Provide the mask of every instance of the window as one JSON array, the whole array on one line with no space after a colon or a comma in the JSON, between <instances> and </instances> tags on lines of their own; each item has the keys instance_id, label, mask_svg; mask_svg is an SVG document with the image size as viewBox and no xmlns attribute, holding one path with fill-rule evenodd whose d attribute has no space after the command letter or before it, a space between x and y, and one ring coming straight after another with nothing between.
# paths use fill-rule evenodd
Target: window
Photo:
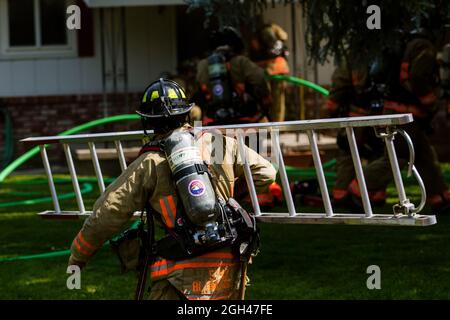
<instances>
[{"instance_id":1,"label":"window","mask_svg":"<svg viewBox=\"0 0 450 320\"><path fill-rule=\"evenodd\" d=\"M52 55L71 54L75 54L75 42L74 31L69 31L66 26L66 9L70 2L63 0L0 0L0 21L2 21L0 38L2 47L1 54L9 56L28 56L35 57Z\"/></svg>"}]
</instances>

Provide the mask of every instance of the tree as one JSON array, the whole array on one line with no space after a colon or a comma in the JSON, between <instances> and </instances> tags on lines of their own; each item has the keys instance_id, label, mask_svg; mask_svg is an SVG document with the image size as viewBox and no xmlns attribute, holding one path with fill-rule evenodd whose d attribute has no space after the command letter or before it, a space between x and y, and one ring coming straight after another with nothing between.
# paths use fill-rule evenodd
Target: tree
<instances>
[{"instance_id":1,"label":"tree","mask_svg":"<svg viewBox=\"0 0 450 320\"><path fill-rule=\"evenodd\" d=\"M307 27L305 38L307 51L310 61L322 63L329 57L333 57L337 62L344 58L354 62L372 58L386 48L394 48L405 35L419 28L442 32L444 25L450 22L450 1L446 0L343 0L281 0L277 1L257 0L187 0L191 10L200 9L204 11L206 26L216 25L220 27L225 25L254 27L255 16L261 13L271 5L280 4L289 5L293 3L302 6L303 18L306 18ZM369 29L366 24L367 20L370 16L367 12L367 8L371 5L377 5L381 10L381 29Z\"/></svg>"}]
</instances>

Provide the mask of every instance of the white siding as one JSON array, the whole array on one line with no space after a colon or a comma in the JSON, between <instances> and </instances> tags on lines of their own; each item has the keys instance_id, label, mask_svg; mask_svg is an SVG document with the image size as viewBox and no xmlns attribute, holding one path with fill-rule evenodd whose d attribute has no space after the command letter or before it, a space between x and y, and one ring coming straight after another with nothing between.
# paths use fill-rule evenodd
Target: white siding
<instances>
[{"instance_id":1,"label":"white siding","mask_svg":"<svg viewBox=\"0 0 450 320\"><path fill-rule=\"evenodd\" d=\"M134 36L128 38L128 56L129 82L130 90L139 91L144 90L147 85L158 77L163 71L172 72L176 72L176 39L175 12L174 7L164 7L160 13L158 10L142 10L142 8L129 8L127 11L128 31L127 33Z\"/></svg>"},{"instance_id":2,"label":"white siding","mask_svg":"<svg viewBox=\"0 0 450 320\"><path fill-rule=\"evenodd\" d=\"M44 95L48 92L60 92L58 85L59 81L58 62L57 60L34 60L35 74L35 90L38 95Z\"/></svg>"},{"instance_id":3,"label":"white siding","mask_svg":"<svg viewBox=\"0 0 450 320\"><path fill-rule=\"evenodd\" d=\"M0 60L0 97L19 96L54 95L101 93L102 91L99 10L95 9L94 13L95 47L95 56L87 58L69 58L65 57L55 58L45 58ZM133 7L126 9L127 26L129 91L140 91L163 71L175 72L176 67L176 41L175 12L174 7L165 7L161 10L156 7ZM121 49L118 45L118 71L122 70ZM119 92L123 90L123 78L119 76L117 87ZM110 59L110 52L107 52L107 72L111 72ZM107 83L107 90L112 91L112 81L110 76ZM119 30L120 23L115 26Z\"/></svg>"},{"instance_id":4,"label":"white siding","mask_svg":"<svg viewBox=\"0 0 450 320\"><path fill-rule=\"evenodd\" d=\"M11 63L9 62L4 61L0 61L0 96L5 96L10 95L12 91L11 72Z\"/></svg>"},{"instance_id":5,"label":"white siding","mask_svg":"<svg viewBox=\"0 0 450 320\"><path fill-rule=\"evenodd\" d=\"M23 96L36 94L35 61L31 60L27 60L25 61L12 61L10 68L11 73L6 75L11 83L12 89L11 91L12 95Z\"/></svg>"},{"instance_id":6,"label":"white siding","mask_svg":"<svg viewBox=\"0 0 450 320\"><path fill-rule=\"evenodd\" d=\"M95 59L79 59L80 73L79 77L80 77L78 81L81 83L81 89L80 93L100 93L102 90L102 80L101 67L101 63L99 58ZM96 57L98 54L99 50L96 50Z\"/></svg>"},{"instance_id":7,"label":"white siding","mask_svg":"<svg viewBox=\"0 0 450 320\"><path fill-rule=\"evenodd\" d=\"M95 56L87 58L68 57L0 60L0 97L15 96L56 95L102 93L102 78L101 69L99 9L94 9ZM129 91L141 91L164 71L175 72L176 68L176 24L175 7L171 6L163 7L130 7L126 9L127 27L128 67ZM265 14L266 19L280 24L290 35L290 48L292 54L292 31L290 6L278 5L274 8L269 8ZM302 77L313 80L313 66L306 65L302 40L303 36L300 24L301 12L298 6L297 15L297 55L295 62ZM318 68L319 84L329 84L334 66L330 63ZM107 73L111 73L110 52L106 52ZM122 70L121 49L118 45L118 71ZM117 88L119 92L123 90L123 77L118 77L117 82ZM112 81L110 76L107 82L107 90L112 91ZM292 71L294 61L292 55L289 59ZM116 26L118 31L120 24L118 20Z\"/></svg>"},{"instance_id":8,"label":"white siding","mask_svg":"<svg viewBox=\"0 0 450 320\"><path fill-rule=\"evenodd\" d=\"M82 70L81 67L81 59L73 58L71 59L62 59L58 61L58 66L59 92L62 94L71 94L83 92L82 88L81 77ZM88 60L87 58L82 60Z\"/></svg>"}]
</instances>

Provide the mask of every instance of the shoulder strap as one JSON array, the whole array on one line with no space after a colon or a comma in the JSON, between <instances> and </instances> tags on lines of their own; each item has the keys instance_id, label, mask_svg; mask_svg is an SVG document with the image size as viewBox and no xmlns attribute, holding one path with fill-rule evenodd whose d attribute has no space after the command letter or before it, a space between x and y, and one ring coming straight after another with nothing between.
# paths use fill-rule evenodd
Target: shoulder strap
<instances>
[{"instance_id":1,"label":"shoulder strap","mask_svg":"<svg viewBox=\"0 0 450 320\"><path fill-rule=\"evenodd\" d=\"M160 141L152 141L147 143L141 148L141 149L139 152L139 156L147 152L154 151L158 152L162 151L162 149Z\"/></svg>"},{"instance_id":2,"label":"shoulder strap","mask_svg":"<svg viewBox=\"0 0 450 320\"><path fill-rule=\"evenodd\" d=\"M142 300L145 289L146 282L148 273L148 266L152 264L155 257L154 248L155 245L153 213L150 206L146 200L145 205L141 212L141 216L140 217L142 222L144 218L144 211L146 212L147 226L147 232L144 232L142 223L140 227L140 233L142 242L143 256L140 257L141 262L140 264L138 281L135 293L135 300Z\"/></svg>"}]
</instances>

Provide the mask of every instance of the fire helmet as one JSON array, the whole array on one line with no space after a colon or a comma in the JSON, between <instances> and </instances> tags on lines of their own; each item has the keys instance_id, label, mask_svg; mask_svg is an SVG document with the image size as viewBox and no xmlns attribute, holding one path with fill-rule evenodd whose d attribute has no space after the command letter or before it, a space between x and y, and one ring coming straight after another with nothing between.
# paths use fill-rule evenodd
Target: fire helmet
<instances>
[{"instance_id":1,"label":"fire helmet","mask_svg":"<svg viewBox=\"0 0 450 320\"><path fill-rule=\"evenodd\" d=\"M160 78L149 85L144 92L139 109L136 111L141 117L143 123L144 129L152 129L156 132L174 129L180 126L185 122L188 115L194 104L190 104L182 87L174 81L166 79Z\"/></svg>"}]
</instances>

